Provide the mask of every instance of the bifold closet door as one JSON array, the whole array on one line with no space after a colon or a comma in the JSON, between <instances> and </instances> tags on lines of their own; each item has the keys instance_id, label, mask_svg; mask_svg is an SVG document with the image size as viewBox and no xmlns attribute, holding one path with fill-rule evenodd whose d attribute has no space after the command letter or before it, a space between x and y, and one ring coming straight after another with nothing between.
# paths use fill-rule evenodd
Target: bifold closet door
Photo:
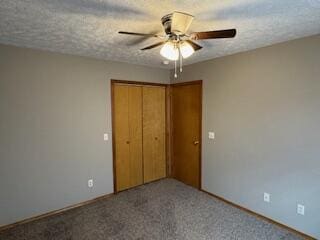
<instances>
[{"instance_id":1,"label":"bifold closet door","mask_svg":"<svg viewBox=\"0 0 320 240\"><path fill-rule=\"evenodd\" d=\"M150 86L145 86L142 88L143 104L143 163L144 179L144 183L163 178L166 176L166 140L165 142L166 135L165 131L166 127L166 87Z\"/></svg>"},{"instance_id":2,"label":"bifold closet door","mask_svg":"<svg viewBox=\"0 0 320 240\"><path fill-rule=\"evenodd\" d=\"M138 86L131 86L118 84L114 84L113 88L114 106L113 112L114 116L114 125L115 157L116 187L116 191L120 191L139 185L143 184L143 165L142 158L143 160L142 143L142 87Z\"/></svg>"}]
</instances>

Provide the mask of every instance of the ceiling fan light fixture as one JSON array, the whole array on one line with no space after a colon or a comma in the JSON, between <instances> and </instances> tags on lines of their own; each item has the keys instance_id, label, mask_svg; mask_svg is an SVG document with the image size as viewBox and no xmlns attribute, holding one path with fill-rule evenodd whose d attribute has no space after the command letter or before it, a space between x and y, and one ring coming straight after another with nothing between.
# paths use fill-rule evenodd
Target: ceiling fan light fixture
<instances>
[{"instance_id":1,"label":"ceiling fan light fixture","mask_svg":"<svg viewBox=\"0 0 320 240\"><path fill-rule=\"evenodd\" d=\"M179 50L175 43L168 41L163 46L160 51L160 54L164 57L170 60L175 61L179 59Z\"/></svg>"},{"instance_id":2,"label":"ceiling fan light fixture","mask_svg":"<svg viewBox=\"0 0 320 240\"><path fill-rule=\"evenodd\" d=\"M182 43L181 41L179 48L180 48L180 52L183 58L187 58L191 56L195 51L194 49L188 42L184 41Z\"/></svg>"},{"instance_id":3,"label":"ceiling fan light fixture","mask_svg":"<svg viewBox=\"0 0 320 240\"><path fill-rule=\"evenodd\" d=\"M131 35L156 38L160 38L161 41L143 48L140 50L149 50L158 47L162 46L159 54L168 60L162 61L164 65L168 64L169 60L174 61L174 77L177 78L177 60L180 64L180 72L182 72L183 59L190 57L194 52L204 48L193 41L196 40L214 39L225 38L231 38L235 37L236 33L236 29L229 29L209 31L195 32L188 33L188 30L194 18L192 15L186 13L180 12L175 11L162 17L161 21L165 31L165 36L160 35L151 33L139 33L133 32L119 31L120 34L124 34Z\"/></svg>"}]
</instances>

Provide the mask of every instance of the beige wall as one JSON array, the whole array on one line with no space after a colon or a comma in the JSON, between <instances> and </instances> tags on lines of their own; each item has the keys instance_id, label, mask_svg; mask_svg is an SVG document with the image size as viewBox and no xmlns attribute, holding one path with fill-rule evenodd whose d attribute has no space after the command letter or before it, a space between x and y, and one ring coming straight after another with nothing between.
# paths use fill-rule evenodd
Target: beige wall
<instances>
[{"instance_id":1,"label":"beige wall","mask_svg":"<svg viewBox=\"0 0 320 240\"><path fill-rule=\"evenodd\" d=\"M316 237L320 239L320 80L320 35L310 37L216 59L184 67L183 72L178 81L203 80L203 139L202 180L204 189L257 212ZM304 204L306 208L305 216L296 215L296 203ZM263 202L263 192L271 193L271 203L267 204ZM214 131L217 138L213 141L209 141L207 137L209 131Z\"/></svg>"},{"instance_id":2,"label":"beige wall","mask_svg":"<svg viewBox=\"0 0 320 240\"><path fill-rule=\"evenodd\" d=\"M111 139L110 92L110 79L119 79L168 83L170 73L166 70L108 61L101 61L88 58L65 55L0 45L0 175L0 225L8 224L26 218L90 199L105 194L113 192L112 159L112 149L111 141L103 142L103 133L108 133ZM90 190L86 184L89 178L94 178L94 187Z\"/></svg>"},{"instance_id":3,"label":"beige wall","mask_svg":"<svg viewBox=\"0 0 320 240\"><path fill-rule=\"evenodd\" d=\"M320 93L320 36L315 36L221 58L184 67L180 81L204 79L203 108L203 185L204 189L320 239L320 188L320 145ZM12 222L112 192L112 160L111 141L103 142L103 133L111 133L110 98L110 78L167 83L170 73L165 70L108 61L104 61L0 45L0 190L0 225ZM299 216L295 213L298 201L306 206L306 216ZM265 204L262 200L263 192L271 193L271 204ZM207 140L207 133L210 129L217 134L214 142ZM88 178L94 178L94 189L87 189Z\"/></svg>"}]
</instances>

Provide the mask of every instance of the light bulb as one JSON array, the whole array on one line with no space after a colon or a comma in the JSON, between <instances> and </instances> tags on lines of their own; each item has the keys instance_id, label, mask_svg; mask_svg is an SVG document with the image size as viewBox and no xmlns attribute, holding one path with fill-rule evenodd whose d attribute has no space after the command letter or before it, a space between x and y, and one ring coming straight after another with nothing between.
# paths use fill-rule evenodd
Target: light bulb
<instances>
[{"instance_id":1,"label":"light bulb","mask_svg":"<svg viewBox=\"0 0 320 240\"><path fill-rule=\"evenodd\" d=\"M174 60L172 61L178 60L179 56L179 50L175 45L175 44L169 41L167 42L166 42L162 48L161 47L160 53L162 56L170 60Z\"/></svg>"},{"instance_id":2,"label":"light bulb","mask_svg":"<svg viewBox=\"0 0 320 240\"><path fill-rule=\"evenodd\" d=\"M181 54L183 58L187 58L193 54L194 53L194 49L193 48L188 42L185 41L179 44L181 45L179 46Z\"/></svg>"}]
</instances>

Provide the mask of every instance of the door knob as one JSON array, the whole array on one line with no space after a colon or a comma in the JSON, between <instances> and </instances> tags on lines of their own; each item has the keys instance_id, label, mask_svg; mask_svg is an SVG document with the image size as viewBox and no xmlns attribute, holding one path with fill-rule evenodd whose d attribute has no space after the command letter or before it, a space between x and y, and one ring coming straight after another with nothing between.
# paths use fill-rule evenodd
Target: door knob
<instances>
[{"instance_id":1,"label":"door knob","mask_svg":"<svg viewBox=\"0 0 320 240\"><path fill-rule=\"evenodd\" d=\"M194 141L193 143L194 145L198 145L199 143L199 141Z\"/></svg>"}]
</instances>

